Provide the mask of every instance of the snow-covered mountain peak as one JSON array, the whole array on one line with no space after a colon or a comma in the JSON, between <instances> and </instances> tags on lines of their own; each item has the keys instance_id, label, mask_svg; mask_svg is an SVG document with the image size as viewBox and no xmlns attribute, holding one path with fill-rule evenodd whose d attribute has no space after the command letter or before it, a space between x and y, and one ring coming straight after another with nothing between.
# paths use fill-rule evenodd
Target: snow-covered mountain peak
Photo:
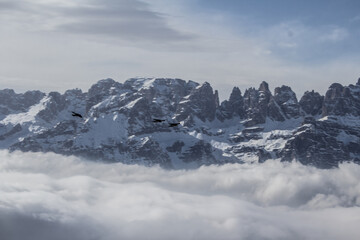
<instances>
[{"instance_id":1,"label":"snow-covered mountain peak","mask_svg":"<svg viewBox=\"0 0 360 240\"><path fill-rule=\"evenodd\" d=\"M181 79L165 78L132 78L125 81L124 85L132 88L136 90L147 89L152 88L159 89L159 90L165 87L172 88L179 86L185 86L187 82Z\"/></svg>"},{"instance_id":2,"label":"snow-covered mountain peak","mask_svg":"<svg viewBox=\"0 0 360 240\"><path fill-rule=\"evenodd\" d=\"M40 112L46 108L46 105L49 100L49 97L44 97L39 103L32 106L31 106L27 112L23 112L11 114L7 115L4 119L0 121L0 124L6 125L10 124L11 125L15 125L19 124L21 125L27 123L34 123L36 122L36 118Z\"/></svg>"},{"instance_id":3,"label":"snow-covered mountain peak","mask_svg":"<svg viewBox=\"0 0 360 240\"><path fill-rule=\"evenodd\" d=\"M34 151L51 151L64 154L73 154L95 159L150 165L159 164L165 167L198 166L205 164L233 162L261 162L271 159L279 158L285 161L297 160L303 163L325 168L336 166L338 162L349 160L360 161L360 124L358 120L360 113L360 84L345 86L333 83L324 97L313 91L304 93L299 102L290 87L284 86L276 88L273 96L266 82L262 82L258 89L252 88L246 89L243 96L239 88L234 87L229 99L219 103L218 94L208 82L200 84L195 82L168 78L131 78L122 83L109 79L99 80L86 93L78 89L69 90L62 94L55 92L47 94L35 91L18 94L11 90L0 90L0 146L11 150ZM79 113L82 117L72 115L73 112Z\"/></svg>"}]
</instances>

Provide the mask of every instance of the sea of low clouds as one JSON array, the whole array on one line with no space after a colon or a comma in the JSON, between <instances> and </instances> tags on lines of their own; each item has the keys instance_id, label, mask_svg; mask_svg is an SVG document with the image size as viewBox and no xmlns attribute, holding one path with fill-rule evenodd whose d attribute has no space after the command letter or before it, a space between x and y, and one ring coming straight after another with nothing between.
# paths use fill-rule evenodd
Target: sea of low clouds
<instances>
[{"instance_id":1,"label":"sea of low clouds","mask_svg":"<svg viewBox=\"0 0 360 240\"><path fill-rule=\"evenodd\" d=\"M75 157L69 157L48 153L28 153L0 151L0 239L37 239L78 239L83 240L102 239L106 240L125 239L321 239L360 239L360 165L349 163L341 164L338 169L321 170L294 163L283 163L276 161L268 161L263 164L233 164L202 167L195 170L165 170L159 167L146 167L134 165L110 164L91 162Z\"/></svg>"}]
</instances>

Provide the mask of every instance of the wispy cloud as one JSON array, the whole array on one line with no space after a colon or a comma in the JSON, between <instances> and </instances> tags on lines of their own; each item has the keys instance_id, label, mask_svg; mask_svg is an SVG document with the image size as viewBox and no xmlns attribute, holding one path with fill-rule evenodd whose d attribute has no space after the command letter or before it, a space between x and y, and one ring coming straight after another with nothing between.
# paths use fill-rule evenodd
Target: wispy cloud
<instances>
[{"instance_id":1,"label":"wispy cloud","mask_svg":"<svg viewBox=\"0 0 360 240\"><path fill-rule=\"evenodd\" d=\"M357 15L353 17L350 19L350 22L355 22L360 21L360 15Z\"/></svg>"},{"instance_id":2,"label":"wispy cloud","mask_svg":"<svg viewBox=\"0 0 360 240\"><path fill-rule=\"evenodd\" d=\"M262 29L253 35L257 38L263 39L263 45L265 46L278 57L286 61L290 61L299 64L309 63L312 64L322 62L323 63L349 53L350 47L347 49L343 47L350 36L348 29L338 26L317 26L315 27L306 25L299 21L293 21L291 22L284 22Z\"/></svg>"},{"instance_id":3,"label":"wispy cloud","mask_svg":"<svg viewBox=\"0 0 360 240\"><path fill-rule=\"evenodd\" d=\"M329 32L325 33L321 38L320 36L320 40L325 41L337 42L345 40L349 35L349 33L347 29L343 28L335 27L336 28L332 28Z\"/></svg>"},{"instance_id":4,"label":"wispy cloud","mask_svg":"<svg viewBox=\"0 0 360 240\"><path fill-rule=\"evenodd\" d=\"M84 34L94 36L117 38L121 40L150 42L177 42L192 39L194 35L183 33L170 27L167 23L162 14L151 10L148 4L138 0L103 0L61 1L21 0L15 3L13 1L3 0L2 5L4 14L12 15L16 13L23 16L18 16L17 20L22 21L27 23L32 22L31 26L28 30L56 31L65 32L76 34Z\"/></svg>"},{"instance_id":5,"label":"wispy cloud","mask_svg":"<svg viewBox=\"0 0 360 240\"><path fill-rule=\"evenodd\" d=\"M339 169L321 170L300 165L296 163L286 164L274 161L269 161L262 165L231 165L203 167L197 170L167 171L157 167L149 168L133 165L95 163L72 157L66 157L53 154L9 152L0 150L0 238L6 239L173 239L358 239L360 233L358 228L360 209L360 166L353 164L342 164Z\"/></svg>"}]
</instances>

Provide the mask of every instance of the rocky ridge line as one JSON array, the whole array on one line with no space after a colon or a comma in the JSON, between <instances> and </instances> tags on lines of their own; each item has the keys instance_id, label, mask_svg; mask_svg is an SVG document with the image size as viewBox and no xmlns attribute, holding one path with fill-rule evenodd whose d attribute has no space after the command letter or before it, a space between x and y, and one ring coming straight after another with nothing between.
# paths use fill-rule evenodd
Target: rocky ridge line
<instances>
[{"instance_id":1,"label":"rocky ridge line","mask_svg":"<svg viewBox=\"0 0 360 240\"><path fill-rule=\"evenodd\" d=\"M108 79L100 80L86 92L76 89L67 91L63 94L53 92L46 94L39 91L30 91L20 95L9 89L0 90L0 148L12 150L52 152L69 155L70 154L113 162L136 163L148 165L157 164L169 168L197 167L206 164L220 164L232 162L261 162L272 159L280 159L284 161L298 160L302 163L322 168L336 167L339 162L348 161L360 162L360 78L356 85L343 86L337 83L332 84L324 96L314 91L304 93L299 101L290 87L286 86L277 87L272 94L267 83L262 81L258 89L252 88L246 89L243 95L238 87L234 87L228 99L220 103L217 92L206 82L202 84L178 79L156 78L133 78L121 83ZM84 119L76 119L71 116L71 110L83 114ZM153 123L152 118L160 118L167 121L160 123ZM171 128L167 125L172 122L181 122L179 126Z\"/></svg>"}]
</instances>

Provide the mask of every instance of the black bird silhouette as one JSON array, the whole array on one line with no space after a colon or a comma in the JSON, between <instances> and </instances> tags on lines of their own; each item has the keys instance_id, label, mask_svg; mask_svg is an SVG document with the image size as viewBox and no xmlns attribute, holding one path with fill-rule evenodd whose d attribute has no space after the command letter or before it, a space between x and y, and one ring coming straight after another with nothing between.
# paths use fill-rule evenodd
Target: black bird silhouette
<instances>
[{"instance_id":1,"label":"black bird silhouette","mask_svg":"<svg viewBox=\"0 0 360 240\"><path fill-rule=\"evenodd\" d=\"M83 118L81 114L77 113L72 111L72 116L76 117Z\"/></svg>"},{"instance_id":2,"label":"black bird silhouette","mask_svg":"<svg viewBox=\"0 0 360 240\"><path fill-rule=\"evenodd\" d=\"M169 123L169 127L174 127L180 124L181 123Z\"/></svg>"},{"instance_id":3,"label":"black bird silhouette","mask_svg":"<svg viewBox=\"0 0 360 240\"><path fill-rule=\"evenodd\" d=\"M154 117L153 122L164 122L166 120L160 119L155 119Z\"/></svg>"}]
</instances>

